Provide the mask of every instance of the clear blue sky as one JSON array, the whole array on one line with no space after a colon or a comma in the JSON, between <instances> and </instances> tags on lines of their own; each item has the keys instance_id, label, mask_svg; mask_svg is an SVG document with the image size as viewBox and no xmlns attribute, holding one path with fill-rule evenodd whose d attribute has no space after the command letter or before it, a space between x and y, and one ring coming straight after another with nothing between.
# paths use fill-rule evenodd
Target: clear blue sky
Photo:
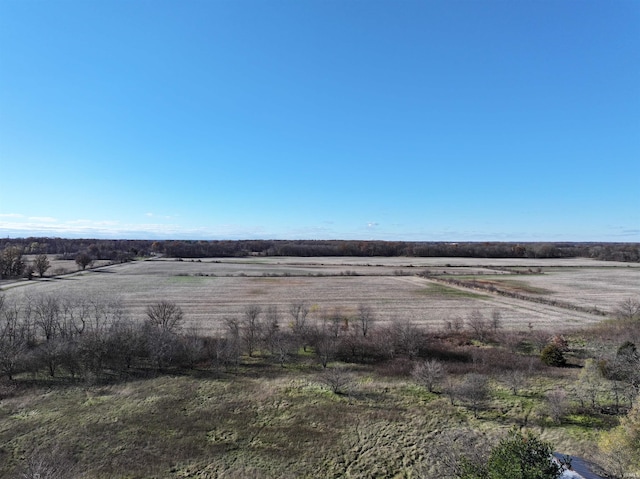
<instances>
[{"instance_id":1,"label":"clear blue sky","mask_svg":"<svg viewBox=\"0 0 640 479\"><path fill-rule=\"evenodd\" d=\"M212 239L229 238L560 241L640 241L640 1L290 0L127 0L0 0L0 236L27 236Z\"/></svg>"}]
</instances>

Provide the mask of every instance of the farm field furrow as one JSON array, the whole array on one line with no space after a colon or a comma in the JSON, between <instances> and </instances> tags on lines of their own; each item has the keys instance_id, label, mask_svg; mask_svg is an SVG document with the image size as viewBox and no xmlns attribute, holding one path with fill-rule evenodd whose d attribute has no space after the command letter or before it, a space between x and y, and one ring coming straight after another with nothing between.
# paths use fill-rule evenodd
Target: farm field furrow
<instances>
[{"instance_id":1,"label":"farm field furrow","mask_svg":"<svg viewBox=\"0 0 640 479\"><path fill-rule=\"evenodd\" d=\"M416 276L420 272L419 265L451 264L449 260L458 260L458 266L452 268L468 274L485 274L489 268L515 264L515 260L466 259L467 267L460 258L279 258L208 259L198 261L152 260L111 266L54 279L26 282L4 292L7 297L22 302L31 294L65 294L89 297L95 296L120 298L132 318L143 319L147 306L162 300L174 301L184 310L187 324L203 331L219 331L228 317L242 315L247 305L256 304L265 309L270 306L278 307L282 322L286 324L289 306L294 302L305 301L311 308L311 319L336 312L344 316L354 316L360 304L366 304L372 308L379 323L402 322L407 321L431 328L441 328L455 318L463 320L476 309L488 317L495 310L500 311L504 327L522 329L530 324L535 328L547 328L551 326L576 327L603 320L600 316L443 284ZM517 264L542 265L552 268L543 274L517 275L493 274L490 278L549 292L546 296L569 303L594 305L611 312L620 301L637 293L640 280L640 267L601 267L601 262L560 260L517 260ZM596 263L599 267L587 267Z\"/></svg>"}]
</instances>

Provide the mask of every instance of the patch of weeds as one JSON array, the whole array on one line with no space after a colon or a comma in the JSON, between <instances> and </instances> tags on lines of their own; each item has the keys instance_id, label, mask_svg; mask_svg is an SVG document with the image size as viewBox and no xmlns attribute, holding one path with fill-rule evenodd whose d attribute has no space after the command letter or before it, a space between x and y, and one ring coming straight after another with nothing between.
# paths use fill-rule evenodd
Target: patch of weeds
<instances>
[{"instance_id":1,"label":"patch of weeds","mask_svg":"<svg viewBox=\"0 0 640 479\"><path fill-rule=\"evenodd\" d=\"M439 296L447 298L459 298L482 299L489 297L483 294L475 293L437 283L433 283L427 288L416 290L416 294L431 296Z\"/></svg>"},{"instance_id":2,"label":"patch of weeds","mask_svg":"<svg viewBox=\"0 0 640 479\"><path fill-rule=\"evenodd\" d=\"M589 429L594 428L606 428L611 427L612 421L599 416L590 415L586 414L572 414L564 416L564 422L569 425L577 426L581 428L585 428Z\"/></svg>"}]
</instances>

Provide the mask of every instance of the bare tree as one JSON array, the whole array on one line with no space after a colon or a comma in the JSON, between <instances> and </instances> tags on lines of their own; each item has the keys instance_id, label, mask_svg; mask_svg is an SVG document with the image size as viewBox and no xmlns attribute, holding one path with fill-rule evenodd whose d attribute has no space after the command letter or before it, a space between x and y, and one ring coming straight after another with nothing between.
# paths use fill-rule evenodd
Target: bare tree
<instances>
[{"instance_id":1,"label":"bare tree","mask_svg":"<svg viewBox=\"0 0 640 479\"><path fill-rule=\"evenodd\" d=\"M635 344L630 341L625 341L618 349L614 358L606 363L606 374L608 379L612 380L612 389L617 405L619 395L627 397L640 393L640 355Z\"/></svg>"},{"instance_id":2,"label":"bare tree","mask_svg":"<svg viewBox=\"0 0 640 479\"><path fill-rule=\"evenodd\" d=\"M347 394L350 392L353 385L353 378L351 373L347 369L340 367L331 367L324 370L321 376L321 381L329 387L334 394Z\"/></svg>"},{"instance_id":3,"label":"bare tree","mask_svg":"<svg viewBox=\"0 0 640 479\"><path fill-rule=\"evenodd\" d=\"M146 310L147 318L147 324L163 332L172 333L176 333L182 328L184 315L182 309L175 303L164 300L153 305L149 305Z\"/></svg>"},{"instance_id":4,"label":"bare tree","mask_svg":"<svg viewBox=\"0 0 640 479\"><path fill-rule=\"evenodd\" d=\"M615 311L615 315L620 319L627 320L631 320L640 319L640 299L634 298L629 297L623 301L619 304Z\"/></svg>"},{"instance_id":5,"label":"bare tree","mask_svg":"<svg viewBox=\"0 0 640 479\"><path fill-rule=\"evenodd\" d=\"M488 336L489 325L480 311L476 309L474 309L467 318L467 323L474 335L479 341L484 342Z\"/></svg>"},{"instance_id":6,"label":"bare tree","mask_svg":"<svg viewBox=\"0 0 640 479\"><path fill-rule=\"evenodd\" d=\"M108 341L110 353L107 360L110 367L121 374L125 374L133 365L136 358L143 357L146 353L145 349L146 333L144 326L127 318L112 323L109 329Z\"/></svg>"},{"instance_id":7,"label":"bare tree","mask_svg":"<svg viewBox=\"0 0 640 479\"><path fill-rule=\"evenodd\" d=\"M180 336L181 355L184 362L190 369L194 369L197 364L205 358L205 344L203 335L195 328L191 328Z\"/></svg>"},{"instance_id":8,"label":"bare tree","mask_svg":"<svg viewBox=\"0 0 640 479\"><path fill-rule=\"evenodd\" d=\"M412 359L418 355L420 347L421 339L420 330L415 325L408 321L401 321L393 324L391 332L393 344L394 344L394 353L398 353L405 354L410 359Z\"/></svg>"},{"instance_id":9,"label":"bare tree","mask_svg":"<svg viewBox=\"0 0 640 479\"><path fill-rule=\"evenodd\" d=\"M558 424L561 422L562 417L566 414L569 403L567 395L565 391L561 389L556 389L546 393L546 405L549 415L554 422Z\"/></svg>"},{"instance_id":10,"label":"bare tree","mask_svg":"<svg viewBox=\"0 0 640 479\"><path fill-rule=\"evenodd\" d=\"M272 356L277 360L281 367L285 367L284 366L296 349L296 343L291 334L286 331L281 330L277 330L269 336L268 346Z\"/></svg>"},{"instance_id":11,"label":"bare tree","mask_svg":"<svg viewBox=\"0 0 640 479\"><path fill-rule=\"evenodd\" d=\"M458 388L458 394L467 404L473 411L476 418L479 410L489 395L488 379L485 375L474 373L468 373Z\"/></svg>"},{"instance_id":12,"label":"bare tree","mask_svg":"<svg viewBox=\"0 0 640 479\"><path fill-rule=\"evenodd\" d=\"M16 305L9 306L6 302L4 297L0 295L0 373L6 375L11 381L14 374L20 371L26 353L28 348L28 331L24 324L19 320L19 309Z\"/></svg>"},{"instance_id":13,"label":"bare tree","mask_svg":"<svg viewBox=\"0 0 640 479\"><path fill-rule=\"evenodd\" d=\"M54 377L63 359L64 347L64 342L58 338L55 338L45 342L39 345L36 351L37 360L39 364L47 368L50 376Z\"/></svg>"},{"instance_id":14,"label":"bare tree","mask_svg":"<svg viewBox=\"0 0 640 479\"><path fill-rule=\"evenodd\" d=\"M596 408L600 394L603 392L604 381L600 371L596 363L593 359L587 359L578 377L578 382L576 386L576 393L581 402L588 402L593 410Z\"/></svg>"},{"instance_id":15,"label":"bare tree","mask_svg":"<svg viewBox=\"0 0 640 479\"><path fill-rule=\"evenodd\" d=\"M216 363L224 365L228 364L232 364L237 368L239 364L241 355L241 330L240 323L237 318L229 317L224 320L226 328L226 334L223 339L214 343L215 352L214 353Z\"/></svg>"},{"instance_id":16,"label":"bare tree","mask_svg":"<svg viewBox=\"0 0 640 479\"><path fill-rule=\"evenodd\" d=\"M412 371L412 376L416 382L427 388L429 392L433 392L436 385L440 383L445 376L445 370L442 362L431 358L430 360L417 362Z\"/></svg>"},{"instance_id":17,"label":"bare tree","mask_svg":"<svg viewBox=\"0 0 640 479\"><path fill-rule=\"evenodd\" d=\"M311 341L318 359L324 368L326 368L328 364L334 357L336 353L338 344L338 340L333 329L333 323L325 317L315 328L313 328L310 332Z\"/></svg>"},{"instance_id":18,"label":"bare tree","mask_svg":"<svg viewBox=\"0 0 640 479\"><path fill-rule=\"evenodd\" d=\"M358 319L363 337L366 337L373 324L375 320L375 316L371 307L367 305L361 303L358 307Z\"/></svg>"},{"instance_id":19,"label":"bare tree","mask_svg":"<svg viewBox=\"0 0 640 479\"><path fill-rule=\"evenodd\" d=\"M259 305L248 305L245 309L242 317L241 330L241 335L247 354L251 357L256 350L262 338L262 324L260 320L260 317L262 310Z\"/></svg>"},{"instance_id":20,"label":"bare tree","mask_svg":"<svg viewBox=\"0 0 640 479\"><path fill-rule=\"evenodd\" d=\"M301 335L305 331L307 318L310 310L306 302L302 301L292 303L289 307L289 313L292 318L291 328L294 334Z\"/></svg>"},{"instance_id":21,"label":"bare tree","mask_svg":"<svg viewBox=\"0 0 640 479\"><path fill-rule=\"evenodd\" d=\"M145 335L148 353L158 370L159 370L175 362L179 357L181 350L180 339L178 335L182 328L184 315L182 309L175 303L164 300L152 305L148 306L146 312L147 316L146 327L147 331ZM97 313L101 313L100 309Z\"/></svg>"},{"instance_id":22,"label":"bare tree","mask_svg":"<svg viewBox=\"0 0 640 479\"><path fill-rule=\"evenodd\" d=\"M298 301L291 304L288 311L292 319L289 325L295 338L303 348L306 353L307 347L310 338L311 329L308 323L308 316L310 309L306 302L302 301Z\"/></svg>"},{"instance_id":23,"label":"bare tree","mask_svg":"<svg viewBox=\"0 0 640 479\"><path fill-rule=\"evenodd\" d=\"M501 311L496 309L492 311L490 324L492 331L494 335L497 334L498 330L502 329L503 322L502 317Z\"/></svg>"},{"instance_id":24,"label":"bare tree","mask_svg":"<svg viewBox=\"0 0 640 479\"><path fill-rule=\"evenodd\" d=\"M266 308L265 315L265 320L262 326L262 339L267 349L271 349L270 346L272 341L272 337L276 335L280 332L280 314L277 305L270 305Z\"/></svg>"},{"instance_id":25,"label":"bare tree","mask_svg":"<svg viewBox=\"0 0 640 479\"><path fill-rule=\"evenodd\" d=\"M532 330L529 335L532 345L538 353L541 353L544 349L549 343L551 335L547 332L540 330Z\"/></svg>"},{"instance_id":26,"label":"bare tree","mask_svg":"<svg viewBox=\"0 0 640 479\"><path fill-rule=\"evenodd\" d=\"M50 341L56 337L60 329L60 321L61 305L58 297L51 295L43 295L29 298L28 299L32 308L32 312L34 316L34 323L46 341Z\"/></svg>"},{"instance_id":27,"label":"bare tree","mask_svg":"<svg viewBox=\"0 0 640 479\"><path fill-rule=\"evenodd\" d=\"M504 382L509 388L512 391L513 395L518 395L518 391L524 387L527 383L527 374L523 371L519 369L509 369L504 373L503 378Z\"/></svg>"}]
</instances>

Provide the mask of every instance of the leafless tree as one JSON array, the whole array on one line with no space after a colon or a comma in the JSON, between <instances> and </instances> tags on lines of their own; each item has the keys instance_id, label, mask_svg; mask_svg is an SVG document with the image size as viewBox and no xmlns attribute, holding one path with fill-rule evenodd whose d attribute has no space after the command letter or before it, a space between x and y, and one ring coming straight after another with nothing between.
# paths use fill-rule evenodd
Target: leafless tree
<instances>
[{"instance_id":1,"label":"leafless tree","mask_svg":"<svg viewBox=\"0 0 640 479\"><path fill-rule=\"evenodd\" d=\"M24 357L28 349L29 335L25 324L19 319L19 310L17 306L8 304L3 296L0 296L0 374L6 375L11 381L14 374L20 370L24 361Z\"/></svg>"},{"instance_id":2,"label":"leafless tree","mask_svg":"<svg viewBox=\"0 0 640 479\"><path fill-rule=\"evenodd\" d=\"M415 358L419 352L421 341L421 331L412 323L408 321L398 321L393 324L391 332L391 339L394 345L394 353L405 354L410 359Z\"/></svg>"},{"instance_id":3,"label":"leafless tree","mask_svg":"<svg viewBox=\"0 0 640 479\"><path fill-rule=\"evenodd\" d=\"M163 300L153 305L149 305L146 310L147 320L147 324L163 332L168 333L175 334L182 328L184 315L182 309L175 303Z\"/></svg>"},{"instance_id":4,"label":"leafless tree","mask_svg":"<svg viewBox=\"0 0 640 479\"><path fill-rule=\"evenodd\" d=\"M341 308L335 307L331 312L325 311L322 314L322 324L323 331L337 339L341 334L344 331L348 330L349 319L343 312Z\"/></svg>"},{"instance_id":5,"label":"leafless tree","mask_svg":"<svg viewBox=\"0 0 640 479\"><path fill-rule=\"evenodd\" d=\"M502 329L503 323L501 311L496 309L492 311L491 318L490 326L494 335L498 333L498 330Z\"/></svg>"},{"instance_id":6,"label":"leafless tree","mask_svg":"<svg viewBox=\"0 0 640 479\"><path fill-rule=\"evenodd\" d=\"M110 368L121 374L126 374L128 370L132 367L136 358L140 358L146 355L145 347L146 328L142 325L127 318L111 323L107 340L109 344L108 348L110 353L107 359Z\"/></svg>"},{"instance_id":7,"label":"leafless tree","mask_svg":"<svg viewBox=\"0 0 640 479\"><path fill-rule=\"evenodd\" d=\"M447 397L451 405L454 406L459 396L458 391L459 393L459 384L451 374L445 378L443 388L443 392Z\"/></svg>"},{"instance_id":8,"label":"leafless tree","mask_svg":"<svg viewBox=\"0 0 640 479\"><path fill-rule=\"evenodd\" d=\"M277 361L283 368L285 364L294 353L296 347L296 343L291 333L279 329L269 336L268 345L271 354Z\"/></svg>"},{"instance_id":9,"label":"leafless tree","mask_svg":"<svg viewBox=\"0 0 640 479\"><path fill-rule=\"evenodd\" d=\"M241 330L240 321L234 317L229 317L224 320L224 322L226 329L226 333L223 339L214 342L214 362L223 365L232 365L238 368L242 351L241 346Z\"/></svg>"},{"instance_id":10,"label":"leafless tree","mask_svg":"<svg viewBox=\"0 0 640 479\"><path fill-rule=\"evenodd\" d=\"M587 359L580 373L579 372L578 382L576 385L576 393L579 400L583 403L588 402L591 408L595 409L597 405L599 396L603 392L604 380L596 363L593 359Z\"/></svg>"},{"instance_id":11,"label":"leafless tree","mask_svg":"<svg viewBox=\"0 0 640 479\"><path fill-rule=\"evenodd\" d=\"M301 337L305 335L307 318L310 310L306 302L302 301L292 303L289 307L289 313L292 318L291 328L294 333L295 334Z\"/></svg>"},{"instance_id":12,"label":"leafless tree","mask_svg":"<svg viewBox=\"0 0 640 479\"><path fill-rule=\"evenodd\" d=\"M567 393L561 389L554 389L546 394L546 405L549 415L554 422L559 424L562 418L567 412L569 403Z\"/></svg>"},{"instance_id":13,"label":"leafless tree","mask_svg":"<svg viewBox=\"0 0 640 479\"><path fill-rule=\"evenodd\" d=\"M458 427L456 428L442 431L439 440L429 446L437 448L434 453L440 460L440 464L428 464L427 470L418 477L428 478L433 477L452 479L462 477L463 473L462 463L464 457L464 462L475 465L486 464L493 441L476 430L464 427ZM431 470L435 466L437 469L437 476L434 476Z\"/></svg>"},{"instance_id":14,"label":"leafless tree","mask_svg":"<svg viewBox=\"0 0 640 479\"><path fill-rule=\"evenodd\" d=\"M201 361L205 358L205 344L203 335L194 327L187 330L180 335L179 339L181 350L181 355L184 362L191 370Z\"/></svg>"},{"instance_id":15,"label":"leafless tree","mask_svg":"<svg viewBox=\"0 0 640 479\"><path fill-rule=\"evenodd\" d=\"M353 375L346 369L338 366L325 369L320 377L322 382L330 388L333 393L338 394L347 394L350 392L353 385Z\"/></svg>"},{"instance_id":16,"label":"leafless tree","mask_svg":"<svg viewBox=\"0 0 640 479\"><path fill-rule=\"evenodd\" d=\"M280 332L280 313L278 309L277 305L270 305L266 308L265 315L265 319L264 323L262 327L262 339L267 349L271 349L270 346L272 341L272 337Z\"/></svg>"},{"instance_id":17,"label":"leafless tree","mask_svg":"<svg viewBox=\"0 0 640 479\"><path fill-rule=\"evenodd\" d=\"M513 394L517 396L519 390L523 388L527 383L527 374L523 371L519 369L509 369L504 373L503 378L504 383L509 387Z\"/></svg>"},{"instance_id":18,"label":"leafless tree","mask_svg":"<svg viewBox=\"0 0 640 479\"><path fill-rule=\"evenodd\" d=\"M42 295L27 299L31 304L34 319L34 323L46 341L50 341L56 337L60 328L60 317L61 307L59 299L53 295Z\"/></svg>"},{"instance_id":19,"label":"leafless tree","mask_svg":"<svg viewBox=\"0 0 640 479\"><path fill-rule=\"evenodd\" d=\"M474 373L468 373L458 388L458 395L462 398L473 411L475 417L477 417L479 410L489 395L489 390L488 379L485 375Z\"/></svg>"},{"instance_id":20,"label":"leafless tree","mask_svg":"<svg viewBox=\"0 0 640 479\"><path fill-rule=\"evenodd\" d=\"M549 343L551 335L547 332L540 330L532 330L529 335L530 340L533 346L539 354Z\"/></svg>"},{"instance_id":21,"label":"leafless tree","mask_svg":"<svg viewBox=\"0 0 640 479\"><path fill-rule=\"evenodd\" d=\"M331 319L325 316L313 328L309 330L309 336L316 355L322 366L326 368L329 362L335 357L338 346L338 337L337 337L334 329L335 323L331 321Z\"/></svg>"},{"instance_id":22,"label":"leafless tree","mask_svg":"<svg viewBox=\"0 0 640 479\"><path fill-rule=\"evenodd\" d=\"M363 337L366 337L373 324L375 320L375 316L373 311L371 307L367 305L361 303L358 307L358 318L360 326Z\"/></svg>"},{"instance_id":23,"label":"leafless tree","mask_svg":"<svg viewBox=\"0 0 640 479\"><path fill-rule=\"evenodd\" d=\"M640 319L640 298L635 298L629 297L620 303L616 309L615 312L616 317L625 320L631 320Z\"/></svg>"},{"instance_id":24,"label":"leafless tree","mask_svg":"<svg viewBox=\"0 0 640 479\"><path fill-rule=\"evenodd\" d=\"M156 366L157 370L159 371L173 364L179 360L182 351L180 339L181 340L180 336L162 329L158 329L148 328L145 336L149 357Z\"/></svg>"},{"instance_id":25,"label":"leafless tree","mask_svg":"<svg viewBox=\"0 0 640 479\"><path fill-rule=\"evenodd\" d=\"M64 342L58 338L54 339L51 339L39 345L36 351L37 359L42 366L46 367L50 376L54 377L62 361L64 350Z\"/></svg>"},{"instance_id":26,"label":"leafless tree","mask_svg":"<svg viewBox=\"0 0 640 479\"><path fill-rule=\"evenodd\" d=\"M178 335L182 328L184 315L182 309L175 303L163 300L155 304L148 306L146 312L147 316L145 336L148 354L158 370L160 370L175 362L180 356L181 348L180 339Z\"/></svg>"},{"instance_id":27,"label":"leafless tree","mask_svg":"<svg viewBox=\"0 0 640 479\"><path fill-rule=\"evenodd\" d=\"M501 339L506 348L508 348L512 353L516 353L522 344L522 340L520 336L515 332L508 332L503 334Z\"/></svg>"},{"instance_id":28,"label":"leafless tree","mask_svg":"<svg viewBox=\"0 0 640 479\"><path fill-rule=\"evenodd\" d=\"M251 357L256 350L262 338L262 324L260 320L260 317L262 310L259 305L248 305L245 309L242 317L241 330L241 335L247 354Z\"/></svg>"},{"instance_id":29,"label":"leafless tree","mask_svg":"<svg viewBox=\"0 0 640 479\"><path fill-rule=\"evenodd\" d=\"M488 323L480 311L476 309L474 309L467 318L467 323L476 338L480 341L484 342L487 337L489 329L489 325Z\"/></svg>"},{"instance_id":30,"label":"leafless tree","mask_svg":"<svg viewBox=\"0 0 640 479\"><path fill-rule=\"evenodd\" d=\"M445 376L445 372L444 365L440 361L433 359L417 362L412 371L412 376L416 382L427 388L429 392L433 392L436 385L440 383Z\"/></svg>"},{"instance_id":31,"label":"leafless tree","mask_svg":"<svg viewBox=\"0 0 640 479\"><path fill-rule=\"evenodd\" d=\"M613 393L617 403L618 397L618 393L625 397L631 395L640 393L640 353L632 341L627 341L619 347L615 356L610 360L606 362L606 369L607 378L613 381Z\"/></svg>"},{"instance_id":32,"label":"leafless tree","mask_svg":"<svg viewBox=\"0 0 640 479\"><path fill-rule=\"evenodd\" d=\"M87 328L91 312L89 303L87 299L83 297L78 297L65 295L60 297L61 320L60 323L61 335L66 338L71 338L82 334Z\"/></svg>"}]
</instances>

